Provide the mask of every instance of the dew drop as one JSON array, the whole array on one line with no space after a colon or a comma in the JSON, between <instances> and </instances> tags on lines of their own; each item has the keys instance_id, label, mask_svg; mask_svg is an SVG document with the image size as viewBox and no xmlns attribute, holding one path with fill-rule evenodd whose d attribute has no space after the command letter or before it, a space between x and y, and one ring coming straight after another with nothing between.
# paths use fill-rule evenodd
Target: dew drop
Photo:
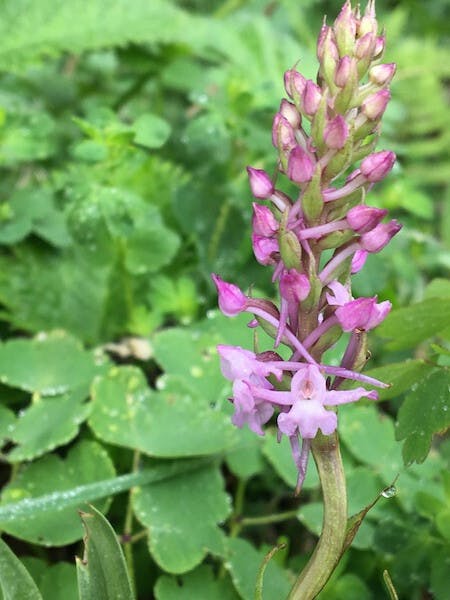
<instances>
[{"instance_id":1,"label":"dew drop","mask_svg":"<svg viewBox=\"0 0 450 600\"><path fill-rule=\"evenodd\" d=\"M385 498L390 498L394 497L397 493L397 491L396 487L392 485L384 489L381 493L381 495Z\"/></svg>"}]
</instances>

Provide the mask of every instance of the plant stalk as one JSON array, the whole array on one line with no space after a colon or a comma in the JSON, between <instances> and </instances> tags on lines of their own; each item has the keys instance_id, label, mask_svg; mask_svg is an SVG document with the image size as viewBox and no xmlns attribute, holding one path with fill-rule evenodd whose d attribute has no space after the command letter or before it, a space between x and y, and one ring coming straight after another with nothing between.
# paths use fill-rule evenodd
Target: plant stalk
<instances>
[{"instance_id":1,"label":"plant stalk","mask_svg":"<svg viewBox=\"0 0 450 600\"><path fill-rule=\"evenodd\" d=\"M342 554L346 535L347 517L347 502L345 476L339 448L339 440L336 432L328 437L320 434L312 441L311 447L320 478L323 496L324 510L322 532L317 545L309 561L295 583L288 597L289 600L313 600L324 587L335 568Z\"/></svg>"}]
</instances>

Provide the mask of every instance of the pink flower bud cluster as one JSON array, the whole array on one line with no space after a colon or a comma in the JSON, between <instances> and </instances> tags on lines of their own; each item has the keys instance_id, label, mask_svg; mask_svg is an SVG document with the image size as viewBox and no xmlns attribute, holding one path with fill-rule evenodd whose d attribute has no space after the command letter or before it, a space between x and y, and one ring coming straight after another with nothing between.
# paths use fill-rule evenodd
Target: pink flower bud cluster
<instances>
[{"instance_id":1,"label":"pink flower bud cluster","mask_svg":"<svg viewBox=\"0 0 450 600\"><path fill-rule=\"evenodd\" d=\"M257 262L273 267L273 282L277 284L280 300L279 308L269 300L249 297L236 286L213 275L219 298L219 308L227 317L247 312L253 315L250 326L262 327L273 339L273 349L258 355L239 347L218 346L223 374L233 382L234 424L241 428L245 423L258 435L264 434L263 426L272 421L278 427L278 436L287 435L299 473L298 490L304 478L311 441L320 430L325 436L333 434L337 426L336 406L365 397L376 400L377 393L360 388L342 391L338 389L346 378L381 387L386 385L359 373L366 360L366 332L377 326L390 312L390 301L378 302L377 297L353 299L351 291L351 275L362 269L368 254L380 252L402 226L396 220L386 221L387 211L366 204L366 193L390 172L395 162L395 154L389 150L374 151L380 131L380 122L390 98L389 84L395 72L395 64L380 62L386 40L379 34L373 0L369 0L363 15L347 1L332 26L324 24L319 35L317 49L319 68L316 81L308 80L293 67L285 73L284 84L288 99L283 99L273 121L272 141L277 151L277 171L299 189L292 198L276 187L275 181L264 170L247 167L251 192L256 199L268 201L268 205L253 203L252 244ZM322 354L337 342L342 333L351 334L339 368L322 364ZM274 351L281 343L292 352L286 361ZM327 261L320 260L324 250L333 251ZM345 174L356 162L357 168Z\"/></svg>"}]
</instances>

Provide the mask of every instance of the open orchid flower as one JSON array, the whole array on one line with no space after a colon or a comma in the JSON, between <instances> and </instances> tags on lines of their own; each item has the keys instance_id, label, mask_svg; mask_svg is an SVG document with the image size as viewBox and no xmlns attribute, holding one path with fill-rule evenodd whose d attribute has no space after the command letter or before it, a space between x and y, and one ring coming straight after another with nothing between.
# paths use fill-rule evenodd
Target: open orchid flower
<instances>
[{"instance_id":1,"label":"open orchid flower","mask_svg":"<svg viewBox=\"0 0 450 600\"><path fill-rule=\"evenodd\" d=\"M389 84L395 72L395 64L380 62L385 43L384 35L379 35L373 0L369 0L364 14L347 0L333 25L323 24L317 43L318 75L315 81L306 78L294 68L287 69L284 79L286 94L273 121L272 141L277 153L277 172L273 178L263 169L247 168L251 193L260 203L253 203L252 245L257 262L273 269L272 279L280 299L279 309L271 299L254 298L216 275L212 276L217 289L221 311L230 318L246 311L252 315L251 327L261 327L273 340L272 347L259 355L238 346L219 346L222 374L233 383L234 425L245 426L262 436L266 426L277 427L277 437L288 436L298 473L298 492L306 473L309 453L316 436L334 436L338 423L337 406L366 398L376 401L377 393L361 387L340 390L343 381L351 379L366 385L383 387L387 385L360 372L366 360L365 335L386 318L391 308L390 301L377 302L377 297L352 298L351 276L363 269L368 254L380 252L402 227L396 220L384 222L388 210L367 205L366 198L372 187L382 181L392 169L397 157L389 150L374 151L374 141L379 136L382 118L390 98ZM343 333L351 334L339 366L323 365L322 354L335 343ZM281 177L286 177L297 190L291 197L276 187ZM286 360L272 351L279 346L284 346ZM360 162L354 166L348 161L356 155ZM331 256L324 260L322 253L331 250Z\"/></svg>"}]
</instances>

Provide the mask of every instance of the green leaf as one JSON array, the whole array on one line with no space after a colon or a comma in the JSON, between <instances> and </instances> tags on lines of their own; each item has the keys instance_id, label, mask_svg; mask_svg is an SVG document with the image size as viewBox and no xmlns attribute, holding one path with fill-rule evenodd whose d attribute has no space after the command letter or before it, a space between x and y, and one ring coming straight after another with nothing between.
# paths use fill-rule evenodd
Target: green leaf
<instances>
[{"instance_id":1,"label":"green leaf","mask_svg":"<svg viewBox=\"0 0 450 600\"><path fill-rule=\"evenodd\" d=\"M373 595L370 589L366 584L363 579L352 573L345 573L335 582L330 591L326 588L326 591L318 596L318 599L323 600L340 600L345 598L345 600L373 600Z\"/></svg>"},{"instance_id":2,"label":"green leaf","mask_svg":"<svg viewBox=\"0 0 450 600\"><path fill-rule=\"evenodd\" d=\"M431 586L431 591L436 599L437 600L445 600L448 595L448 572L450 564L449 555L449 546L441 548L435 548L431 558L431 575L430 580Z\"/></svg>"},{"instance_id":3,"label":"green leaf","mask_svg":"<svg viewBox=\"0 0 450 600\"><path fill-rule=\"evenodd\" d=\"M44 573L38 582L39 588L45 600L79 600L77 584L76 569L74 565L66 562L60 562L51 566L45 565Z\"/></svg>"},{"instance_id":4,"label":"green leaf","mask_svg":"<svg viewBox=\"0 0 450 600\"><path fill-rule=\"evenodd\" d=\"M56 127L53 118L42 109L32 111L25 111L21 114L9 114L5 123L0 132L0 162L2 166L14 167L19 163L47 159L55 153L56 149L55 131ZM0 63L1 61L1 50L0 52Z\"/></svg>"},{"instance_id":5,"label":"green leaf","mask_svg":"<svg viewBox=\"0 0 450 600\"><path fill-rule=\"evenodd\" d=\"M27 497L17 501L4 503L0 507L0 524L15 522L18 519L37 518L48 513L70 508L75 508L84 503L90 503L107 496L127 491L133 487L166 480L202 467L210 463L210 460L199 459L195 460L157 463L150 467L143 470L104 480L97 480L92 483L78 485L70 490L54 491L31 498Z\"/></svg>"},{"instance_id":6,"label":"green leaf","mask_svg":"<svg viewBox=\"0 0 450 600\"><path fill-rule=\"evenodd\" d=\"M15 416L13 412L5 407L0 405L0 443L2 443L6 440L10 438L11 433L14 429L15 421Z\"/></svg>"},{"instance_id":7,"label":"green leaf","mask_svg":"<svg viewBox=\"0 0 450 600\"><path fill-rule=\"evenodd\" d=\"M215 465L192 472L184 474L174 479L143 487L137 488L133 494L133 506L137 518L149 531L148 541L151 554L160 567L171 573L183 573L192 569L202 561L207 552L223 556L224 548L224 536L217 524L223 522L230 512L230 501L223 489L223 481L219 470Z\"/></svg>"},{"instance_id":8,"label":"green leaf","mask_svg":"<svg viewBox=\"0 0 450 600\"><path fill-rule=\"evenodd\" d=\"M61 254L56 254L45 249L28 245L15 247L13 256L0 256L0 300L4 306L2 317L21 330L36 332L58 328L65 329L89 343L96 343L105 336L108 340L119 331L123 331L123 319L119 322L120 314L110 312L106 323L106 304L109 292L109 279L112 273L112 265L99 266L86 255L68 251ZM115 300L117 305L117 294Z\"/></svg>"},{"instance_id":9,"label":"green leaf","mask_svg":"<svg viewBox=\"0 0 450 600\"><path fill-rule=\"evenodd\" d=\"M80 600L97 600L101 598L107 598L125 600L130 600L134 598L122 550L119 544L115 533L111 526L104 516L92 506L88 512L81 512L81 517L86 533L84 540L85 548L83 560L77 559L77 566Z\"/></svg>"},{"instance_id":10,"label":"green leaf","mask_svg":"<svg viewBox=\"0 0 450 600\"><path fill-rule=\"evenodd\" d=\"M440 369L432 372L419 382L408 395L400 408L398 415L398 422L396 428L396 439L405 441L403 448L403 457L405 464L410 464L415 461L419 463L424 461L428 454L431 446L432 438L435 433L444 433L450 426L449 378L447 369Z\"/></svg>"},{"instance_id":11,"label":"green leaf","mask_svg":"<svg viewBox=\"0 0 450 600\"><path fill-rule=\"evenodd\" d=\"M50 334L42 334L32 340L26 339L13 339L0 346L0 381L5 384L22 389L29 392L50 396L58 395L90 382L96 373L96 367L93 354L84 350L78 341L62 332L55 332Z\"/></svg>"},{"instance_id":12,"label":"green leaf","mask_svg":"<svg viewBox=\"0 0 450 600\"><path fill-rule=\"evenodd\" d=\"M65 223L65 219L62 212L56 209L52 193L44 188L28 188L15 191L7 203L2 205L3 214L0 223L0 243L7 244L13 244L20 241L33 232L54 246L63 247L69 245L70 240Z\"/></svg>"},{"instance_id":13,"label":"green leaf","mask_svg":"<svg viewBox=\"0 0 450 600\"><path fill-rule=\"evenodd\" d=\"M58 396L43 398L37 397L33 402L30 407L20 413L8 436L10 440L17 444L6 456L10 462L20 462L33 459L47 452L72 440L78 433L80 424L87 418L90 406L84 402L87 396L86 389L79 389L73 392Z\"/></svg>"},{"instance_id":14,"label":"green leaf","mask_svg":"<svg viewBox=\"0 0 450 600\"><path fill-rule=\"evenodd\" d=\"M214 40L215 36L207 26L211 20L192 17L187 13L167 2L153 0L150 4L145 0L135 0L131 8L127 0L119 0L112 5L106 0L94 0L86 7L84 0L75 0L69 3L56 4L51 0L42 0L37 7L31 0L12 1L5 0L2 7L4 19L12 25L0 27L2 46L0 57L0 68L7 71L21 69L23 66L49 55L56 56L65 51L75 54L79 54L87 50L127 44L128 42L143 43L169 42L205 44L208 39Z\"/></svg>"},{"instance_id":15,"label":"green leaf","mask_svg":"<svg viewBox=\"0 0 450 600\"><path fill-rule=\"evenodd\" d=\"M364 374L375 378L390 384L391 387L384 389L377 388L380 401L386 400L394 398L411 389L412 386L432 371L434 367L421 359L415 359L413 360L408 360L398 363L393 363L365 371Z\"/></svg>"},{"instance_id":16,"label":"green leaf","mask_svg":"<svg viewBox=\"0 0 450 600\"><path fill-rule=\"evenodd\" d=\"M448 279L440 278L435 278L427 285L424 291L424 295L425 299L434 298L450 298L450 282Z\"/></svg>"},{"instance_id":17,"label":"green leaf","mask_svg":"<svg viewBox=\"0 0 450 600\"><path fill-rule=\"evenodd\" d=\"M4 600L42 600L42 597L32 578L18 558L12 552L2 539L0 539L0 585Z\"/></svg>"},{"instance_id":18,"label":"green leaf","mask_svg":"<svg viewBox=\"0 0 450 600\"><path fill-rule=\"evenodd\" d=\"M449 298L431 298L420 303L392 311L377 330L378 334L391 340L387 345L388 349L396 350L413 347L419 343L437 334L450 325L450 303Z\"/></svg>"},{"instance_id":19,"label":"green leaf","mask_svg":"<svg viewBox=\"0 0 450 600\"><path fill-rule=\"evenodd\" d=\"M110 477L115 474L113 465L106 451L97 442L81 441L69 451L65 460L53 455L48 455L32 463L22 467L12 481L3 490L0 507L19 500L35 498L50 492L66 491L69 496L71 491L78 486ZM52 545L59 546L74 542L82 537L82 531L76 508L66 507L63 502L60 506L52 506L36 515L28 513L6 522L0 520L0 525L4 531L20 539L47 546ZM104 508L108 502L103 501L99 504Z\"/></svg>"},{"instance_id":20,"label":"green leaf","mask_svg":"<svg viewBox=\"0 0 450 600\"><path fill-rule=\"evenodd\" d=\"M261 439L248 429L240 429L236 435L237 441L235 449L227 452L226 457L227 465L234 474L241 479L247 479L262 471L264 466L261 451Z\"/></svg>"},{"instance_id":21,"label":"green leaf","mask_svg":"<svg viewBox=\"0 0 450 600\"><path fill-rule=\"evenodd\" d=\"M190 573L176 578L164 575L159 578L154 589L155 599L160 600L238 600L239 597L234 590L229 580L215 578L211 567L206 565L202 565Z\"/></svg>"},{"instance_id":22,"label":"green leaf","mask_svg":"<svg viewBox=\"0 0 450 600\"><path fill-rule=\"evenodd\" d=\"M145 113L140 115L134 123L132 128L135 133L134 142L145 147L154 149L159 148L165 144L171 132L171 128L168 122L161 118L151 113Z\"/></svg>"},{"instance_id":23,"label":"green leaf","mask_svg":"<svg viewBox=\"0 0 450 600\"><path fill-rule=\"evenodd\" d=\"M222 413L213 409L206 403L186 394L156 392L149 389L142 371L133 367L112 368L106 376L98 378L94 383L92 391L93 403L89 424L97 436L110 443L137 449L152 456L165 457L183 457L213 454L231 447L235 441L234 430L227 417Z\"/></svg>"},{"instance_id":24,"label":"green leaf","mask_svg":"<svg viewBox=\"0 0 450 600\"><path fill-rule=\"evenodd\" d=\"M253 600L254 596L257 578L261 564L265 557L265 552L258 551L248 542L239 538L230 538L227 540L228 552L227 560L225 566L230 573L235 587L241 597L245 600ZM281 598L286 598L293 582L289 578L289 574L284 571L273 559L268 565L264 575L264 589L263 596L265 600L278 600Z\"/></svg>"},{"instance_id":25,"label":"green leaf","mask_svg":"<svg viewBox=\"0 0 450 600\"><path fill-rule=\"evenodd\" d=\"M351 454L363 463L371 466L375 473L379 474L385 484L390 485L402 467L402 463L400 449L394 438L394 425L390 417L380 413L375 406L356 404L339 407L339 430L342 441Z\"/></svg>"},{"instance_id":26,"label":"green leaf","mask_svg":"<svg viewBox=\"0 0 450 600\"><path fill-rule=\"evenodd\" d=\"M217 400L224 388L230 388L219 371L216 343L220 343L220 336L199 332L195 326L189 329L173 328L164 330L156 334L152 340L155 358L163 368L165 373L178 376L187 384L189 388L201 398L209 402Z\"/></svg>"}]
</instances>

